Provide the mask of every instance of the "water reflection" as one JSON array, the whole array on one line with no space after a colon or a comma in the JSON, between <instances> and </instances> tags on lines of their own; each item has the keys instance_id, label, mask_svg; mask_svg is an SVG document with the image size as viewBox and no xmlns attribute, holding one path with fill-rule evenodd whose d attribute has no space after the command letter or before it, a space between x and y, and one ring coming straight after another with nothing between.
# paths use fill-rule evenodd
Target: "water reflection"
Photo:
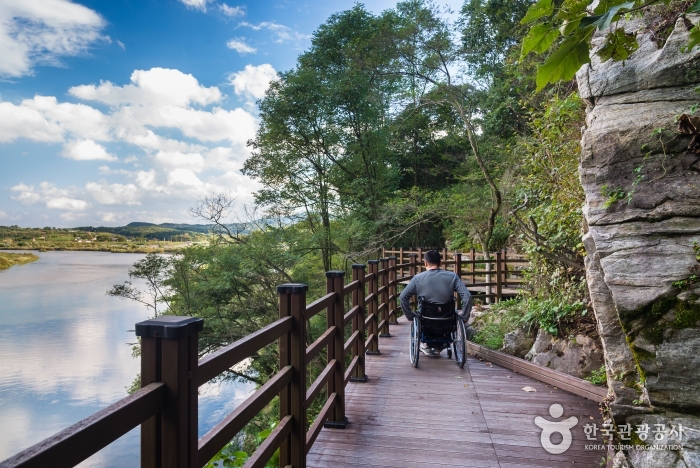
<instances>
[{"instance_id":1,"label":"water reflection","mask_svg":"<svg viewBox=\"0 0 700 468\"><path fill-rule=\"evenodd\" d=\"M131 358L131 347L127 344L134 342L133 324L149 317L144 307L126 300L106 296L105 291L126 278L128 267L143 256L139 254L114 254L98 252L39 252L39 261L0 272L0 461L70 425L125 396L125 389L139 372L139 360ZM243 401L252 389L252 385L224 384L203 389L200 399L200 435L207 431L225 414ZM130 467L138 466L138 427L85 462L80 466Z\"/></svg>"}]
</instances>

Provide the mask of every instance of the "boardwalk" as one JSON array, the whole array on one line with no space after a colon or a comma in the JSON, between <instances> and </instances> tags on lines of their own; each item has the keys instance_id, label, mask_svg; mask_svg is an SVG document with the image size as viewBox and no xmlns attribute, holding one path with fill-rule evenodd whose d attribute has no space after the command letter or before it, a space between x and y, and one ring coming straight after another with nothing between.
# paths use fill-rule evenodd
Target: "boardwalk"
<instances>
[{"instance_id":1,"label":"boardwalk","mask_svg":"<svg viewBox=\"0 0 700 468\"><path fill-rule=\"evenodd\" d=\"M411 367L408 356L408 323L401 317L400 325L391 327L392 337L381 340L381 355L367 357L368 382L351 384L346 389L346 413L350 422L345 430L323 429L308 455L308 467L351 467L365 466L388 467L500 467L504 468L583 467L599 468L604 452L585 450L586 439L582 427L587 423L602 424L598 404L470 356L463 370L443 354L436 358L421 356L418 370ZM556 455L548 454L540 445L540 429L533 423L536 415L552 419L548 413L550 405L559 402L564 408L564 419L575 415L580 422L573 429L573 445L564 454ZM522 387L533 387L537 392L524 392ZM557 444L561 439L555 434L551 440Z\"/></svg>"}]
</instances>

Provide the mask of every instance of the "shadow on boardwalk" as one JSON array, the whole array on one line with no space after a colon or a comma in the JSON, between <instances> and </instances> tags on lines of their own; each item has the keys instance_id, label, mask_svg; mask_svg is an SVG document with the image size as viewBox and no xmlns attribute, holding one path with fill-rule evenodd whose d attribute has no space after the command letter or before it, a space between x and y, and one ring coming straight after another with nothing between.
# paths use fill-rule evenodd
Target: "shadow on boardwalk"
<instances>
[{"instance_id":1,"label":"shadow on boardwalk","mask_svg":"<svg viewBox=\"0 0 700 468\"><path fill-rule=\"evenodd\" d=\"M489 363L469 357L464 369L459 369L453 359L448 359L444 351L440 357L421 356L418 370L411 366L408 355L409 324L402 317L398 325L391 328L392 338L383 338L380 343L381 355L367 356L367 382L349 384L346 390L346 414L350 422L345 430L323 429L308 455L307 467L375 466L380 467L500 467L504 468L581 467L599 468L605 452L584 449L586 444L602 444L601 440L589 442L583 432L583 424L597 423L599 429L602 423L598 404ZM572 429L573 443L565 453L558 455L549 454L542 447L540 441L541 429L534 424L535 417L540 416L552 420L548 409L554 402L564 407L563 419L577 416L578 424ZM556 433L551 440L557 444L562 438ZM529 393L522 390L526 385L537 391Z\"/></svg>"}]
</instances>

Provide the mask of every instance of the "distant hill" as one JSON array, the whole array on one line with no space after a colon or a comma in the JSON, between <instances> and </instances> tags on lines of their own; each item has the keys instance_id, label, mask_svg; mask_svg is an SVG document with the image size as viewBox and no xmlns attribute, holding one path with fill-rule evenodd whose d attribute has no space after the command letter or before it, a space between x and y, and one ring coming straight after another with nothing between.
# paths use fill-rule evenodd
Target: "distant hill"
<instances>
[{"instance_id":1,"label":"distant hill","mask_svg":"<svg viewBox=\"0 0 700 468\"><path fill-rule=\"evenodd\" d=\"M125 226L119 227L111 227L99 226L101 227L88 226L76 227L75 230L83 231L102 232L106 232L120 235L131 238L160 239L165 238L169 240L176 237L180 239L190 237L196 237L200 235L209 233L213 225L197 224L184 224L168 223L158 224L143 222L132 222Z\"/></svg>"}]
</instances>

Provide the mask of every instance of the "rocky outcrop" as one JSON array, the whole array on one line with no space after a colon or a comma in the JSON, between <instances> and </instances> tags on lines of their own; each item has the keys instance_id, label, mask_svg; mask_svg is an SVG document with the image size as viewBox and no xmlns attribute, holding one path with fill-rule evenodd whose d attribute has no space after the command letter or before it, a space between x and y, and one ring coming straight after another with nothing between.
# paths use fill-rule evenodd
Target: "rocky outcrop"
<instances>
[{"instance_id":1,"label":"rocky outcrop","mask_svg":"<svg viewBox=\"0 0 700 468\"><path fill-rule=\"evenodd\" d=\"M588 230L585 236L587 279L604 351L610 389L614 399L610 406L613 417L618 424L684 421L685 432L680 451L633 451L616 455L615 464L637 468L699 466L697 437L700 421L692 415L700 413L700 291L694 288L692 275L700 273L693 244L700 242L700 155L687 149L692 136L678 133L678 118L683 114L690 114L700 102L700 46L687 53L689 20L697 24L698 17L679 18L672 34L661 48L653 41L642 20L622 24L627 33L636 34L641 47L624 62L601 62L597 56L577 74L580 92L588 105L579 171L586 198L584 214ZM603 34L594 37L594 49L601 45Z\"/></svg>"},{"instance_id":2,"label":"rocky outcrop","mask_svg":"<svg viewBox=\"0 0 700 468\"><path fill-rule=\"evenodd\" d=\"M528 328L521 327L504 335L502 352L521 358L524 358L526 354L530 351L535 341L534 333Z\"/></svg>"},{"instance_id":3,"label":"rocky outcrop","mask_svg":"<svg viewBox=\"0 0 700 468\"><path fill-rule=\"evenodd\" d=\"M539 329L535 343L525 357L525 358L540 366L554 369L579 378L587 377L594 371L600 369L603 364L603 352L599 342L589 336L580 334L567 338L556 338L542 329Z\"/></svg>"}]
</instances>

